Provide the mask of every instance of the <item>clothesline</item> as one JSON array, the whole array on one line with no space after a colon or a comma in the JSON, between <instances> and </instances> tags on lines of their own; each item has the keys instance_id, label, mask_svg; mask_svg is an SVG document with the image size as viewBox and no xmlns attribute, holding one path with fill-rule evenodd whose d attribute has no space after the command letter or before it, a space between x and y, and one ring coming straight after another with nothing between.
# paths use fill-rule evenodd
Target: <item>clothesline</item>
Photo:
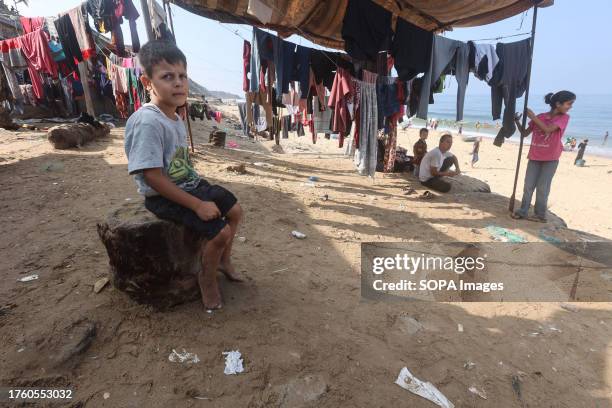
<instances>
[{"instance_id":1,"label":"clothesline","mask_svg":"<svg viewBox=\"0 0 612 408\"><path fill-rule=\"evenodd\" d=\"M528 32L524 32L526 33L521 33L517 34L502 36L494 38L486 38L484 39L470 40L474 42L479 41L497 41L502 39L509 38L526 35L530 35L532 33Z\"/></svg>"}]
</instances>

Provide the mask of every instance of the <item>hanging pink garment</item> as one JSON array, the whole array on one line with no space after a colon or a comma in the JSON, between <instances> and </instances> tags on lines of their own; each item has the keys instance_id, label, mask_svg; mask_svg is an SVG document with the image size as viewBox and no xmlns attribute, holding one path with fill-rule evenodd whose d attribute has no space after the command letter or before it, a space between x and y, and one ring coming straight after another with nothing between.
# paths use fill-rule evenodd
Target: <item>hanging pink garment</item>
<instances>
[{"instance_id":1,"label":"hanging pink garment","mask_svg":"<svg viewBox=\"0 0 612 408\"><path fill-rule=\"evenodd\" d=\"M34 92L37 98L43 99L44 95L43 87L40 73L48 73L54 78L58 78L57 65L52 58L48 44L49 39L47 33L41 29L35 31L16 38L28 64L28 69L32 83Z\"/></svg>"},{"instance_id":2,"label":"hanging pink garment","mask_svg":"<svg viewBox=\"0 0 612 408\"><path fill-rule=\"evenodd\" d=\"M27 34L37 30L43 28L45 21L45 17L25 17L21 16L20 19L21 24L23 28L23 33Z\"/></svg>"},{"instance_id":3,"label":"hanging pink garment","mask_svg":"<svg viewBox=\"0 0 612 408\"><path fill-rule=\"evenodd\" d=\"M215 111L214 114L214 119L219 123L221 123L222 119L222 113L219 111Z\"/></svg>"}]
</instances>

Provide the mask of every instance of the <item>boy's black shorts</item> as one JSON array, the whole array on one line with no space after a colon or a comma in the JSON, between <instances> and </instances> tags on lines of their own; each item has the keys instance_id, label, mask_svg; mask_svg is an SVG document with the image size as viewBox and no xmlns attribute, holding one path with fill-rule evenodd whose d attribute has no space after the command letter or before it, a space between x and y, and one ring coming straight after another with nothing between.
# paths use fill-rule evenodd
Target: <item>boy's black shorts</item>
<instances>
[{"instance_id":1,"label":"boy's black shorts","mask_svg":"<svg viewBox=\"0 0 612 408\"><path fill-rule=\"evenodd\" d=\"M210 185L206 180L201 180L196 189L187 192L203 201L211 201L215 203L221 212L221 218L205 221L198 217L196 213L191 210L161 196L145 197L145 207L150 211L160 218L175 222L184 225L203 237L207 239L213 239L227 224L226 216L228 212L237 202L237 198L228 190L218 185Z\"/></svg>"}]
</instances>

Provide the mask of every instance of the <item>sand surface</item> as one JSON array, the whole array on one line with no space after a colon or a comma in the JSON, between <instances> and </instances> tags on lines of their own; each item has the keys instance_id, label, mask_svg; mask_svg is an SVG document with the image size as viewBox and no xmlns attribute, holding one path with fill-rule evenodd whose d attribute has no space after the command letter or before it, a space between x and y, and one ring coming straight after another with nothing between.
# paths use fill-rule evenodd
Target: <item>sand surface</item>
<instances>
[{"instance_id":1,"label":"sand surface","mask_svg":"<svg viewBox=\"0 0 612 408\"><path fill-rule=\"evenodd\" d=\"M455 303L366 301L360 297L360 242L462 241L491 241L485 227L492 224L510 229L531 241L540 241L541 224L509 219L507 210L517 146L494 147L485 139L477 169L468 165L471 144L456 141L453 150L460 156L466 175L487 181L494 193L451 193L426 202L402 193L409 184L421 193L424 189L410 177L396 174L378 177L373 181L358 175L335 142L322 139L314 146L308 137L282 140L280 150L271 142L230 137L238 149L217 149L206 145L212 122L194 122L197 170L211 182L223 184L237 195L246 213L239 235L247 239L235 245L235 264L249 279L239 286L220 279L225 300L224 310L210 314L196 301L160 313L134 302L110 286L94 295L92 285L108 273L108 258L95 229L109 211L128 201L141 200L130 177L123 148L123 128L114 129L110 137L70 151L54 151L41 132L0 132L1 257L0 314L0 385L75 388L75 399L65 406L110 407L292 407L297 406L346 407L434 406L393 383L404 366L420 379L434 384L458 407L612 407L612 308L609 303L576 303L576 311L565 310L559 303ZM587 157L588 168L574 168L572 155L564 155L553 185L549 208L567 223L567 229L555 218L552 231L564 240L612 239L610 160ZM246 373L226 377L222 352L237 349L244 355ZM192 364L173 363L167 359L173 349L197 353L200 362ZM416 139L415 130L400 133L399 144L409 148ZM246 164L246 175L226 171L228 165ZM37 281L22 283L17 278L38 273ZM290 237L293 229L308 235L303 241ZM467 390L472 386L486 394L486 400ZM313 188L307 184L309 175L320 178ZM520 385L521 397L513 390L513 376ZM81 340L89 346L72 354ZM235 114L235 107L222 106L226 114ZM434 147L436 136L431 134L429 145ZM66 354L61 365L52 363Z\"/></svg>"}]
</instances>

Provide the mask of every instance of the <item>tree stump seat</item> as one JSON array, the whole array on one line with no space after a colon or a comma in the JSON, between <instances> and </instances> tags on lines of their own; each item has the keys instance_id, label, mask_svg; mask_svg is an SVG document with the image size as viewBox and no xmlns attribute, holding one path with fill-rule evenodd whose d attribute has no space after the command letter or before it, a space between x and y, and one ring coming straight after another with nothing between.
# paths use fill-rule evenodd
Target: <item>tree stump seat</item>
<instances>
[{"instance_id":1,"label":"tree stump seat","mask_svg":"<svg viewBox=\"0 0 612 408\"><path fill-rule=\"evenodd\" d=\"M201 262L203 239L181 225L160 219L146 209L142 202L128 202L109 213L105 221L97 225L98 234L106 248L109 257L110 279L114 287L124 292L131 298L140 303L148 304L161 309L198 298L199 294L197 276L202 266Z\"/></svg>"}]
</instances>

